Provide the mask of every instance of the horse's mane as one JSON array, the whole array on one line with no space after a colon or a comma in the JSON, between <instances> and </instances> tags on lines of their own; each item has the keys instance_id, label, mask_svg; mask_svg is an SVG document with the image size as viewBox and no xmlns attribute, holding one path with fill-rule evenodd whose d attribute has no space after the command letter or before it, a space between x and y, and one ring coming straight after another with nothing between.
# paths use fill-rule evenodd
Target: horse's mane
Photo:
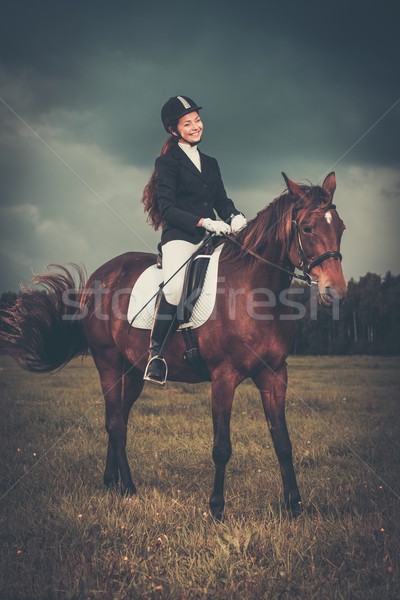
<instances>
[{"instance_id":1,"label":"horse's mane","mask_svg":"<svg viewBox=\"0 0 400 600\"><path fill-rule=\"evenodd\" d=\"M291 239L292 219L296 218L299 213L304 210L303 214L299 216L300 222L307 212L327 209L331 201L328 193L321 186L301 185L303 193L300 198L292 196L287 190L277 197L265 208L260 211L235 238L241 247L233 243L226 242L221 255L221 259L227 261L247 261L249 265L255 268L257 264L257 260L246 252L250 251L263 255L270 245L276 250L276 260L283 262L287 256Z\"/></svg>"}]
</instances>

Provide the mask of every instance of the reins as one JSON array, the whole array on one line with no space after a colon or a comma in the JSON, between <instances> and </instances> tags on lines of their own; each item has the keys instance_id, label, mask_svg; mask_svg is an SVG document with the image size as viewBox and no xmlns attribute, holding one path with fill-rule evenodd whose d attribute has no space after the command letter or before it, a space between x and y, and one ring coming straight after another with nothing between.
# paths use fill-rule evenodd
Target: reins
<instances>
[{"instance_id":1,"label":"reins","mask_svg":"<svg viewBox=\"0 0 400 600\"><path fill-rule=\"evenodd\" d=\"M220 236L237 246L244 252L262 263L284 272L289 277L305 282L308 286L316 285L319 283L311 277L310 272L313 268L329 258L333 258L342 260L342 254L338 251L328 251L320 255L310 262L305 253L296 219L292 219L292 227L296 244L297 251L299 258L299 267L303 272L302 276L294 271L270 261L259 254L245 247L231 235L227 234L223 234ZM216 234L207 234L203 240L203 242L190 258L186 260L166 282L162 282L159 286L159 290L143 305L130 321L128 327L129 332L135 320L139 315L162 290L166 284L202 250ZM334 204L332 208L336 208Z\"/></svg>"},{"instance_id":2,"label":"reins","mask_svg":"<svg viewBox=\"0 0 400 600\"><path fill-rule=\"evenodd\" d=\"M342 260L342 254L338 251L328 251L320 255L310 262L306 255L302 242L297 221L296 219L292 218L292 230L296 245L299 261L299 266L297 267L303 271L302 275L298 274L294 271L272 262L253 251L244 247L240 242L230 235L224 234L224 237L237 246L241 248L242 251L252 256L262 263L266 264L286 273L289 277L304 281L309 286L318 284L318 282L311 278L310 271L316 266L320 264L324 261L331 258ZM336 210L336 206L332 204L331 208Z\"/></svg>"},{"instance_id":3,"label":"reins","mask_svg":"<svg viewBox=\"0 0 400 600\"><path fill-rule=\"evenodd\" d=\"M303 275L298 274L291 270L282 266L272 262L266 259L252 250L246 249L243 245L230 235L224 233L224 237L237 246L241 248L242 251L252 256L259 261L269 266L271 266L281 271L286 273L289 277L297 279L306 282L307 285L317 284L317 282L311 278L310 274L303 271Z\"/></svg>"}]
</instances>

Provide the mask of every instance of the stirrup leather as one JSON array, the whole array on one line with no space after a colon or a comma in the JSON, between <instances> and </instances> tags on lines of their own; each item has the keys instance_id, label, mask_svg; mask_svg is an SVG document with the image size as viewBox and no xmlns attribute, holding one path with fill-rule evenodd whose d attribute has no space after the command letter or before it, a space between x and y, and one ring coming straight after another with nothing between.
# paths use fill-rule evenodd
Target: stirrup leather
<instances>
[{"instance_id":1,"label":"stirrup leather","mask_svg":"<svg viewBox=\"0 0 400 600\"><path fill-rule=\"evenodd\" d=\"M148 362L144 373L143 380L150 382L157 385L164 386L166 382L168 374L168 366L164 358L156 355L151 358ZM164 369L164 374L165 372L164 378L159 380L151 377L148 373L150 367L153 361L162 361Z\"/></svg>"}]
</instances>

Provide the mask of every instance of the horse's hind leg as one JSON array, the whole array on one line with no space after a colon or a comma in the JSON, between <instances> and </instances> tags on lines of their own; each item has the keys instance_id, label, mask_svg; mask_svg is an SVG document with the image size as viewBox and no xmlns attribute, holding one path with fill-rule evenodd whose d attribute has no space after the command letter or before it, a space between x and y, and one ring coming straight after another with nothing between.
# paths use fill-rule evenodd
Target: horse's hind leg
<instances>
[{"instance_id":1,"label":"horse's hind leg","mask_svg":"<svg viewBox=\"0 0 400 600\"><path fill-rule=\"evenodd\" d=\"M143 386L142 377L140 373L130 365L126 364L124 370L124 360L116 349L110 349L98 354L94 354L94 359L99 372L105 401L106 415L106 427L109 437L106 465L104 475L104 482L107 487L117 486L120 475L122 492L131 495L136 494L136 489L132 479L126 453L127 425L130 410L134 402L141 393Z\"/></svg>"},{"instance_id":2,"label":"horse's hind leg","mask_svg":"<svg viewBox=\"0 0 400 600\"><path fill-rule=\"evenodd\" d=\"M261 395L264 410L278 460L282 477L285 503L293 516L298 516L302 511L301 499L296 480L292 458L292 447L287 428L285 416L285 401L287 382L287 376L286 363L276 372L264 367L253 379L259 390Z\"/></svg>"},{"instance_id":3,"label":"horse's hind leg","mask_svg":"<svg viewBox=\"0 0 400 600\"><path fill-rule=\"evenodd\" d=\"M123 418L126 428L128 424L129 413L134 403L139 396L143 388L143 375L141 371L137 371L132 365L126 364L123 376L121 393L122 401ZM108 487L118 487L119 475L120 470L119 465L118 454L114 450L110 435L109 438L106 463L104 474L104 484ZM132 487L125 487L123 483L124 479L121 474L123 491L133 494L135 493L135 487L132 481ZM128 465L127 482L130 478L130 471ZM121 468L123 464L129 464L122 461Z\"/></svg>"}]
</instances>

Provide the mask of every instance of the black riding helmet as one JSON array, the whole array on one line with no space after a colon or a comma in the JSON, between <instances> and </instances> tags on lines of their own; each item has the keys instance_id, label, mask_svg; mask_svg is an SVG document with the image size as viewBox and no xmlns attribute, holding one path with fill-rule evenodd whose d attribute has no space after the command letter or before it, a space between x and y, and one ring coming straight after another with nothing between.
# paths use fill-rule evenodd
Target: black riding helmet
<instances>
[{"instance_id":1,"label":"black riding helmet","mask_svg":"<svg viewBox=\"0 0 400 600\"><path fill-rule=\"evenodd\" d=\"M169 126L175 121L179 120L183 116L191 112L200 110L202 107L197 105L193 100L185 96L176 96L170 98L163 106L161 110L161 119L164 127L168 134L170 133Z\"/></svg>"}]
</instances>

